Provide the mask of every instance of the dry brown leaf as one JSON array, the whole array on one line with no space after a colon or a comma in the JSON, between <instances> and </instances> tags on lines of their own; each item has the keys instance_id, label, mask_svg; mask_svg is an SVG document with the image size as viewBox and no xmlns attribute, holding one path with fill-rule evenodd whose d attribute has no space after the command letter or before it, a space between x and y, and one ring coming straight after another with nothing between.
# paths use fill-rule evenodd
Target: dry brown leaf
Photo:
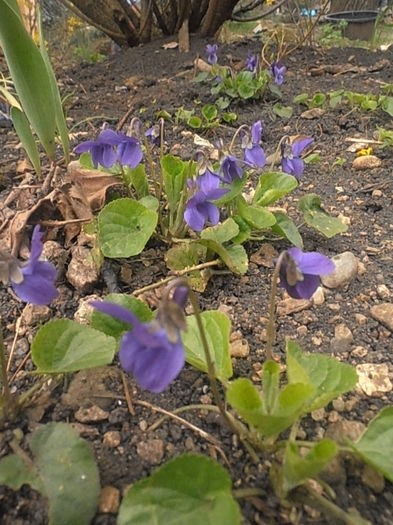
<instances>
[{"instance_id":1,"label":"dry brown leaf","mask_svg":"<svg viewBox=\"0 0 393 525\"><path fill-rule=\"evenodd\" d=\"M197 58L194 62L196 69L202 72L205 72L210 73L212 70L212 66L203 60L199 58Z\"/></svg>"},{"instance_id":2,"label":"dry brown leaf","mask_svg":"<svg viewBox=\"0 0 393 525\"><path fill-rule=\"evenodd\" d=\"M102 172L98 170L90 170L81 167L78 161L73 161L68 166L68 175L71 181L78 190L79 194L84 196L88 203L92 211L98 211L104 206L108 189L114 186L120 186L123 184L121 180L114 175Z\"/></svg>"},{"instance_id":3,"label":"dry brown leaf","mask_svg":"<svg viewBox=\"0 0 393 525\"><path fill-rule=\"evenodd\" d=\"M301 113L300 118L312 120L310 119L316 119L321 117L325 112L325 110L321 108L312 108L310 109L305 111Z\"/></svg>"}]
</instances>

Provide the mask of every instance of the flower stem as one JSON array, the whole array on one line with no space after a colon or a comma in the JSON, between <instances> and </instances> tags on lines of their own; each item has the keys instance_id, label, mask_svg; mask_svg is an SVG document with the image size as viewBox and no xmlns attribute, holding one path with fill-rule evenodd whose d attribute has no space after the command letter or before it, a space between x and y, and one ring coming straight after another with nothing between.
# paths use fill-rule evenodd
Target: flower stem
<instances>
[{"instance_id":1,"label":"flower stem","mask_svg":"<svg viewBox=\"0 0 393 525\"><path fill-rule=\"evenodd\" d=\"M278 280L281 264L284 256L286 252L285 251L280 254L278 258L272 278L272 282L269 305L269 317L267 329L266 355L266 359L271 360L273 359L273 348L275 340L275 315L276 297Z\"/></svg>"},{"instance_id":2,"label":"flower stem","mask_svg":"<svg viewBox=\"0 0 393 525\"><path fill-rule=\"evenodd\" d=\"M229 147L228 149L231 154L232 152L232 150L234 146L236 140L240 132L244 129L249 129L249 126L245 124L238 128L234 134Z\"/></svg>"},{"instance_id":3,"label":"flower stem","mask_svg":"<svg viewBox=\"0 0 393 525\"><path fill-rule=\"evenodd\" d=\"M8 379L6 361L5 357L3 336L2 332L1 323L1 317L0 319L0 375L1 373L0 382L0 386L1 390L0 393L1 405L3 404L5 408L6 413L10 407L10 403L11 397Z\"/></svg>"},{"instance_id":4,"label":"flower stem","mask_svg":"<svg viewBox=\"0 0 393 525\"><path fill-rule=\"evenodd\" d=\"M304 503L322 512L326 515L332 518L335 523L342 522L346 525L358 525L360 521L358 516L352 516L322 495L315 491L309 486L304 486L306 492L300 491L291 498L297 503Z\"/></svg>"},{"instance_id":5,"label":"flower stem","mask_svg":"<svg viewBox=\"0 0 393 525\"><path fill-rule=\"evenodd\" d=\"M279 162L280 156L279 158L281 146L284 141L288 139L288 135L284 135L280 140L274 153L272 156L272 160L273 159L271 163L270 170L273 171L274 167L275 164Z\"/></svg>"},{"instance_id":6,"label":"flower stem","mask_svg":"<svg viewBox=\"0 0 393 525\"><path fill-rule=\"evenodd\" d=\"M219 391L218 384L215 373L215 366L213 361L211 355L205 331L197 298L192 289L189 289L189 294L191 305L192 305L198 329L201 339L207 365L207 371L211 388L215 402L224 420L228 425L236 434L241 436L242 433L234 420L229 415L227 412Z\"/></svg>"},{"instance_id":7,"label":"flower stem","mask_svg":"<svg viewBox=\"0 0 393 525\"><path fill-rule=\"evenodd\" d=\"M162 117L159 122L160 130L160 158L161 162L164 156L164 135L165 121Z\"/></svg>"}]
</instances>

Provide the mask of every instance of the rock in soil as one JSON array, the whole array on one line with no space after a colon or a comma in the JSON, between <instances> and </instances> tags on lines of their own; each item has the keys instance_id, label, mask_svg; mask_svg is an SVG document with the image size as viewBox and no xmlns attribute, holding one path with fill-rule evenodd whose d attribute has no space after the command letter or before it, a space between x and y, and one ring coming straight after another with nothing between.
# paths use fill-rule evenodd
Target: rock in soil
<instances>
[{"instance_id":1,"label":"rock in soil","mask_svg":"<svg viewBox=\"0 0 393 525\"><path fill-rule=\"evenodd\" d=\"M163 440L159 439L150 439L146 441L142 441L137 444L137 453L140 458L148 463L152 465L156 465L160 464L163 458L164 454L164 444Z\"/></svg>"},{"instance_id":2,"label":"rock in soil","mask_svg":"<svg viewBox=\"0 0 393 525\"><path fill-rule=\"evenodd\" d=\"M104 421L108 419L109 414L96 405L92 405L91 407L87 408L80 408L75 414L75 419L81 423L90 423Z\"/></svg>"},{"instance_id":3,"label":"rock in soil","mask_svg":"<svg viewBox=\"0 0 393 525\"><path fill-rule=\"evenodd\" d=\"M72 286L82 293L86 293L92 290L93 286L97 283L99 276L96 266L91 256L90 250L83 246L76 246L72 251L72 258L69 264L66 276Z\"/></svg>"},{"instance_id":4,"label":"rock in soil","mask_svg":"<svg viewBox=\"0 0 393 525\"><path fill-rule=\"evenodd\" d=\"M351 252L347 251L333 257L332 260L335 265L335 270L331 274L322 276L321 278L322 284L328 288L340 288L349 285L356 277L358 270L358 258Z\"/></svg>"},{"instance_id":5,"label":"rock in soil","mask_svg":"<svg viewBox=\"0 0 393 525\"><path fill-rule=\"evenodd\" d=\"M371 315L374 319L378 321L391 331L393 332L393 303L381 303L383 304L374 305L370 311Z\"/></svg>"},{"instance_id":6,"label":"rock in soil","mask_svg":"<svg viewBox=\"0 0 393 525\"><path fill-rule=\"evenodd\" d=\"M365 364L359 364L356 368L359 377L358 386L366 395L371 396L385 392L389 392L393 389L389 376L389 369L387 364L363 363Z\"/></svg>"}]
</instances>

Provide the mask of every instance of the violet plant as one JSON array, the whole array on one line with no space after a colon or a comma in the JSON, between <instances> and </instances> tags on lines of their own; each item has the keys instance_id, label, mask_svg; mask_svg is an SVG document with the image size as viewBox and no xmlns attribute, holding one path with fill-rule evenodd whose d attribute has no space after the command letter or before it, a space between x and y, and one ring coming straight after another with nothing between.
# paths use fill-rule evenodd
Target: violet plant
<instances>
[{"instance_id":1,"label":"violet plant","mask_svg":"<svg viewBox=\"0 0 393 525\"><path fill-rule=\"evenodd\" d=\"M281 171L262 171L267 159L261 144L262 125L258 120L251 128L241 127L228 147L219 146L219 162L211 164L207 153L196 152L186 161L165 153L163 122L143 132L136 124L128 135L105 129L95 141L89 141L76 147L86 166L106 170L125 184L129 196L109 202L96 219L101 249L107 257L128 257L140 253L153 233L174 245L167 252L168 265L191 279L168 279L158 310L154 314L144 302L126 294L112 294L95 303L89 327L67 319L54 319L40 327L32 343L31 358L41 379L27 392L15 399L9 387L2 334L0 329L0 419L11 418L47 380L83 369L111 364L117 351L122 368L133 376L141 387L159 394L180 376L185 361L208 374L216 406L203 408L218 412L241 441L253 461L269 458L272 486L284 505L306 503L349 525L361 525L366 522L356 514L339 509L332 500L333 491L322 478L323 470L342 452L355 454L393 481L393 469L391 464L393 407L384 408L357 442L337 443L328 439L312 442L296 439L300 419L356 386L357 377L354 368L325 355L306 354L291 340L286 347L286 384L280 379L281 369L275 358L275 302L279 284L293 298L310 298L319 285L319 276L333 272L334 265L324 254L303 252L301 236L288 216L268 208L295 188L303 171L302 153L312 139L299 139L276 149L282 153ZM230 321L224 313L214 310L200 313L193 278L200 269L222 263L236 273L245 273L247 256L242 243L272 233L296 245L280 254L272 277L268 330L261 390L247 378L234 379L229 349ZM31 440L32 460L14 438L11 443L14 453L0 459L0 482L17 490L27 482L49 500L49 522L89 525L96 511L99 493L99 476L91 449L67 424L50 423L35 430ZM187 514L208 512L210 521L219 525L239 525L241 517L235 498L265 495L258 486L232 491L229 475L215 461L193 455L174 459L145 481L134 484L122 501L118 524L127 524L139 504L145 519L168 524L168 513L187 521ZM42 259L43 235L38 225L33 230L29 260L23 263L7 252L0 251L0 280L22 300L37 305L48 304L57 297L55 267ZM325 212L317 195L304 195L298 204L306 222L328 236L343 230L343 225ZM257 58L249 54L245 70L235 78L217 68L215 82L247 98L256 85L251 80L261 74ZM0 23L1 38L9 46L16 41L10 23ZM282 65L275 64L268 79L279 85L285 72ZM181 503L173 508L161 497L163 485ZM217 45L208 47L208 62L218 68ZM15 8L0 0L8 19L15 21ZM48 156L53 156L53 131L41 142L48 147ZM184 309L189 298L194 313L185 317ZM32 124L43 107L35 103ZM251 175L256 175L257 183L248 194L249 190ZM24 83L19 97L30 98ZM241 146L236 150L236 137L241 137ZM25 38L20 21L19 35ZM175 267L180 259L185 267ZM265 88L257 89L259 97Z\"/></svg>"},{"instance_id":2,"label":"violet plant","mask_svg":"<svg viewBox=\"0 0 393 525\"><path fill-rule=\"evenodd\" d=\"M296 437L302 418L314 410L324 407L338 396L350 391L357 384L357 374L353 367L326 355L305 353L294 341L288 341L286 347L286 383L282 381L280 366L273 354L275 335L275 305L278 283L292 298L311 298L320 283L320 276L329 274L336 268L329 258L317 252L304 252L296 248L290 248L279 255L273 274L265 361L263 365L262 390L247 378L233 378L229 348L229 322L224 314L216 311L200 312L197 298L185 279L174 279L164 293L155 318L142 324L135 314L136 304L121 307L111 302L94 302L93 306L99 311L92 320L94 327L108 333L108 315L123 321L120 342L120 361L124 371L131 372L141 386L155 392L160 392L176 378L185 360L208 374L211 388L216 406L206 406L206 410L218 410L232 432L238 435L252 461L259 464L263 457L269 459L272 488L285 506L307 504L326 514L329 519L343 522L349 525L367 525L354 510L346 511L334 504L334 492L324 479L324 471L343 452L351 454L376 468L389 479L393 479L393 469L384 464L379 445L373 438L376 431L385 432L393 420L393 407L387 407L372 421L363 435L355 443L348 440L344 443L325 438L318 441L306 441ZM186 510L188 494L200 490L202 500L207 494L206 489L196 488L194 476L208 476L202 455L192 462L192 477L188 470L189 456L183 455L164 465L151 475L148 485L145 479L135 484L124 497L119 514L120 523L126 523L134 511L135 499L143 486L147 502L154 495L156 477L170 487L174 477L188 488L179 496ZM230 518L221 514L214 522L240 524L240 516L236 500L251 496L265 497L265 493L258 485L257 475L251 488L244 487L227 495L233 514ZM146 515L152 514L162 524L168 509L158 503L154 508L144 508ZM191 302L194 314L185 317L183 311L188 297ZM388 448L382 455L386 458L393 445L391 438L386 435L385 444Z\"/></svg>"},{"instance_id":3,"label":"violet plant","mask_svg":"<svg viewBox=\"0 0 393 525\"><path fill-rule=\"evenodd\" d=\"M357 375L352 367L325 355L304 353L295 342L288 340L286 350L286 384L280 380L280 367L274 358L275 336L275 305L278 283L293 298L311 298L319 284L319 276L331 273L335 267L330 259L318 252L304 252L297 248L289 248L278 256L272 279L265 361L263 365L262 391L247 378L232 379L233 373L229 348L230 322L224 313L216 311L200 312L197 297L184 277L171 280L165 290L155 316L142 301L124 294L112 294L103 301L92 301L93 311L90 328L68 320L51 321L39 329L32 346L32 358L38 373L64 373L112 362L115 347L118 351L121 366L127 373L131 373L141 387L160 394L175 380L181 381L180 373L185 361L207 373L216 407L205 406L207 410L218 410L233 432L239 436L252 461L259 463L264 456L269 458L272 487L284 504L299 505L306 503L325 513L330 519L341 520L350 525L366 525L365 521L352 511L346 512L332 501L333 490L323 480L323 472L342 450L362 459L392 480L393 470L386 465L393 444L390 437L383 438L382 457L381 444L375 437L376 433L385 436L393 418L393 406L383 409L358 441L342 444L326 438L316 442L296 439L301 418L356 386ZM256 478L252 487L230 492L230 481L221 467L196 455L192 460L186 454L159 468L145 487L147 500L151 501L157 475L170 487L174 478L186 487L179 496L184 514L189 495L199 492L202 500L207 496L214 505L223 494L209 494L206 486L196 485L196 480L224 476L222 488L232 515L219 514L214 523L239 525L241 519L236 499L263 495ZM37 226L32 241L31 256L27 265L22 266L11 257L2 255L2 274L7 273L13 281L20 281L19 268L30 268L23 276L34 275L43 288L52 289L54 272L39 257L42 251L42 234ZM81 474L87 478L85 510L79 516L80 523L87 525L96 508L98 496L98 472L93 460L85 449L84 459L69 471L70 479ZM35 468L30 462L25 474L17 452L0 460L0 482L16 488L21 486L13 481L18 469L20 483L26 482L35 486ZM53 468L63 461L64 451L74 457L68 446L86 447L65 425L53 424L44 431L62 444ZM124 497L119 514L119 523L126 523L134 508L134 496L145 481L135 484ZM73 509L65 510L63 503L69 500L52 490L49 495L52 520L58 511L74 519ZM164 508L159 504L156 508L142 507L146 516L152 511L158 523L164 523ZM81 503L74 484L66 487L78 507ZM216 176L205 168L202 184ZM194 313L186 317L184 311L189 299ZM43 477L49 482L53 479L49 464ZM46 303L51 295L44 291L41 301ZM67 442L61 442L60 435L65 435ZM34 447L35 454L43 453ZM211 508L209 516L216 516ZM5 353L1 353L3 366ZM45 494L46 488L38 488Z\"/></svg>"},{"instance_id":4,"label":"violet plant","mask_svg":"<svg viewBox=\"0 0 393 525\"><path fill-rule=\"evenodd\" d=\"M264 98L268 92L277 98L281 98L281 93L279 87L283 83L286 71L286 67L278 61L272 62L271 66L267 64L264 65L257 55L248 51L248 55L245 61L244 67L240 72L228 66L221 66L218 61L219 49L217 44L208 44L206 47L206 59L211 68L210 72L203 71L196 76L194 82L208 82L211 86L211 93L216 96L220 97L220 101L225 100L229 106L231 100L239 99L243 100L258 99ZM265 56L265 51L262 51L261 57Z\"/></svg>"},{"instance_id":5,"label":"violet plant","mask_svg":"<svg viewBox=\"0 0 393 525\"><path fill-rule=\"evenodd\" d=\"M103 255L110 258L129 257L139 254L153 235L165 239L169 246L166 260L170 270L180 271L197 266L200 277L205 264L209 267L214 262L227 266L233 273L242 274L246 272L248 259L243 244L250 240L263 239L267 234L285 238L299 248L303 246L300 233L290 216L269 208L295 189L304 168L302 157L307 148L313 141L312 137L296 138L290 144L287 137L282 137L273 156L281 155L281 171L267 165L267 156L262 145L263 125L258 119L251 127L242 126L236 130L229 146L217 142L214 161L210 160L211 150L196 150L187 161L165 152L164 120L145 131L140 121L134 118L130 126L130 136L107 129L101 132L97 140L82 143L74 150L82 153L80 161L87 168L97 167L110 173L125 185L128 196L112 201L103 208L97 218L98 241ZM323 210L318 197L306 195L299 200L299 207L307 224L329 237L346 230L346 226Z\"/></svg>"}]
</instances>

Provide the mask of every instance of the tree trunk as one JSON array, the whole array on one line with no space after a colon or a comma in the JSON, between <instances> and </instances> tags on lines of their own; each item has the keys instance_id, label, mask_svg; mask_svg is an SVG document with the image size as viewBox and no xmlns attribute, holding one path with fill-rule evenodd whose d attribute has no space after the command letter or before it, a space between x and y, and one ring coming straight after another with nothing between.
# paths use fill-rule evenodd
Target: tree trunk
<instances>
[{"instance_id":1,"label":"tree trunk","mask_svg":"<svg viewBox=\"0 0 393 525\"><path fill-rule=\"evenodd\" d=\"M360 11L369 10L373 11L377 10L379 4L379 0L331 0L330 9L329 13L343 12L348 11Z\"/></svg>"},{"instance_id":2,"label":"tree trunk","mask_svg":"<svg viewBox=\"0 0 393 525\"><path fill-rule=\"evenodd\" d=\"M232 12L235 6L239 0L210 0L207 12L201 27L201 36L213 36L223 23L227 20L231 18Z\"/></svg>"},{"instance_id":3,"label":"tree trunk","mask_svg":"<svg viewBox=\"0 0 393 525\"><path fill-rule=\"evenodd\" d=\"M88 23L105 33L119 45L127 45L127 40L118 25L114 20L114 12L119 11L119 3L115 0L61 0L61 2L78 16Z\"/></svg>"},{"instance_id":4,"label":"tree trunk","mask_svg":"<svg viewBox=\"0 0 393 525\"><path fill-rule=\"evenodd\" d=\"M139 35L141 43L145 43L150 42L151 38L153 17L152 16L152 0L141 0L141 15Z\"/></svg>"},{"instance_id":5,"label":"tree trunk","mask_svg":"<svg viewBox=\"0 0 393 525\"><path fill-rule=\"evenodd\" d=\"M185 32L188 27L191 32L201 31L201 35L212 37L222 24L231 17L233 9L240 0L141 0L140 11L130 5L127 0L59 0L79 17L105 33L119 45L135 46L142 42L150 42L154 24L165 34L175 34L182 27ZM188 19L187 27L182 23Z\"/></svg>"}]
</instances>

